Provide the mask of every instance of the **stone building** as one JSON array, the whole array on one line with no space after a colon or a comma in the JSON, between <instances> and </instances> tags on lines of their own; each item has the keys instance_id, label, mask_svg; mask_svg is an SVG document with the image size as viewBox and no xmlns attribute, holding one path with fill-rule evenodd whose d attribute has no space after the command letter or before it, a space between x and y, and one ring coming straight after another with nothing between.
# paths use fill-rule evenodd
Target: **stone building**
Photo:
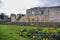
<instances>
[{"instance_id":1,"label":"stone building","mask_svg":"<svg viewBox=\"0 0 60 40\"><path fill-rule=\"evenodd\" d=\"M54 22L60 22L60 6L56 6L58 7L50 7L49 10L49 20L50 20Z\"/></svg>"},{"instance_id":2,"label":"stone building","mask_svg":"<svg viewBox=\"0 0 60 40\"><path fill-rule=\"evenodd\" d=\"M16 17L16 15L15 14L11 14L11 22L17 22Z\"/></svg>"},{"instance_id":3,"label":"stone building","mask_svg":"<svg viewBox=\"0 0 60 40\"><path fill-rule=\"evenodd\" d=\"M60 22L60 6L56 6L54 7L37 7L29 9L26 11L26 15L30 15L29 16L34 14L36 17L37 15L41 17L40 19L42 20L39 22Z\"/></svg>"},{"instance_id":4,"label":"stone building","mask_svg":"<svg viewBox=\"0 0 60 40\"><path fill-rule=\"evenodd\" d=\"M11 22L60 22L60 6L56 6L52 7L37 7L31 8L26 10L26 15L23 15L19 14L16 16L17 15L12 15L11 18Z\"/></svg>"},{"instance_id":5,"label":"stone building","mask_svg":"<svg viewBox=\"0 0 60 40\"><path fill-rule=\"evenodd\" d=\"M19 22L41 22L41 16L39 15L34 15L34 12L32 12L32 15L28 15L22 16Z\"/></svg>"},{"instance_id":6,"label":"stone building","mask_svg":"<svg viewBox=\"0 0 60 40\"><path fill-rule=\"evenodd\" d=\"M14 14L11 14L11 22L20 22L21 17L26 16L23 14L16 14L18 15Z\"/></svg>"}]
</instances>

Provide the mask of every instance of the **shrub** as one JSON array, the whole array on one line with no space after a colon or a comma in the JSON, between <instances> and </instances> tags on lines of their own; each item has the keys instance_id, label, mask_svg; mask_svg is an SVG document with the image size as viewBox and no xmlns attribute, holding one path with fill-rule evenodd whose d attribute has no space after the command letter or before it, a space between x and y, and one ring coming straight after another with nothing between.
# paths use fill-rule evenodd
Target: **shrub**
<instances>
[{"instance_id":1,"label":"shrub","mask_svg":"<svg viewBox=\"0 0 60 40\"><path fill-rule=\"evenodd\" d=\"M60 32L60 30L53 28L31 28L29 29L22 29L22 31L20 31L20 32L23 38L24 37L29 38L33 40L48 40L50 38L56 38L58 36L55 36L59 33L57 32Z\"/></svg>"}]
</instances>

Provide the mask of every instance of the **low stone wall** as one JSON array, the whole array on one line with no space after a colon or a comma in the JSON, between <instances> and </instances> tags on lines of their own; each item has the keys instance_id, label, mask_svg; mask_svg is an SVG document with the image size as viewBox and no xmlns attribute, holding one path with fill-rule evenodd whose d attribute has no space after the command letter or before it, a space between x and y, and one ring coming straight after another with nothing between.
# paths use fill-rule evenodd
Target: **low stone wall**
<instances>
[{"instance_id":1,"label":"low stone wall","mask_svg":"<svg viewBox=\"0 0 60 40\"><path fill-rule=\"evenodd\" d=\"M55 27L59 27L60 26L60 22L0 22L0 24L12 25L17 25L28 26L40 26L41 27L46 26L46 27L50 26L51 28L51 26Z\"/></svg>"}]
</instances>

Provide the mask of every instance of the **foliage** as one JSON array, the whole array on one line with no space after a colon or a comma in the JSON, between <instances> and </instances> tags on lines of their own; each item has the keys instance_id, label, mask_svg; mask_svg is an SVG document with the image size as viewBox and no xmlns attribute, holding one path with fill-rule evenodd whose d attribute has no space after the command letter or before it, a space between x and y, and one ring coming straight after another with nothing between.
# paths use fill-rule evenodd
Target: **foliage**
<instances>
[{"instance_id":1,"label":"foliage","mask_svg":"<svg viewBox=\"0 0 60 40\"><path fill-rule=\"evenodd\" d=\"M50 37L50 39L53 38L58 40L60 36L60 28L51 28L47 27L49 28L46 27L42 28L38 27L26 26L22 26L10 25L0 25L0 40L48 40Z\"/></svg>"},{"instance_id":2,"label":"foliage","mask_svg":"<svg viewBox=\"0 0 60 40\"><path fill-rule=\"evenodd\" d=\"M50 38L54 38L54 39L58 36L56 36L58 33L58 29L52 28L37 28L35 29L33 28L28 30L26 29L22 29L27 31L23 31L19 32L22 33L22 35L21 33L22 37L26 37L31 39L34 40L48 40ZM59 30L59 32L60 32L60 31Z\"/></svg>"},{"instance_id":3,"label":"foliage","mask_svg":"<svg viewBox=\"0 0 60 40\"><path fill-rule=\"evenodd\" d=\"M1 13L0 18L3 19L4 19L5 14L3 13Z\"/></svg>"}]
</instances>

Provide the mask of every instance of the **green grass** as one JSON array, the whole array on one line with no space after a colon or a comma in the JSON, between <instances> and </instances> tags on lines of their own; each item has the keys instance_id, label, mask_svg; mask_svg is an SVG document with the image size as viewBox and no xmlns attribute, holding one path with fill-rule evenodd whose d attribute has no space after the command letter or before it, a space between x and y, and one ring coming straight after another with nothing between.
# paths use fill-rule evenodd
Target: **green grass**
<instances>
[{"instance_id":1,"label":"green grass","mask_svg":"<svg viewBox=\"0 0 60 40\"><path fill-rule=\"evenodd\" d=\"M30 40L30 39L19 36L17 33L21 31L20 30L25 28L29 30L29 29L33 28L36 29L41 27L33 26L23 26L11 25L0 25L0 40ZM43 30L46 31L47 30L48 32L48 29L52 29L54 27L43 27L42 31ZM60 28L56 28L57 31L60 32Z\"/></svg>"},{"instance_id":2,"label":"green grass","mask_svg":"<svg viewBox=\"0 0 60 40\"><path fill-rule=\"evenodd\" d=\"M22 29L25 28L29 29L32 28L36 28L38 27L33 27L27 26L29 27L25 26L21 26L11 25L0 25L0 40L31 40L27 38L20 37L17 33L18 32Z\"/></svg>"}]
</instances>

